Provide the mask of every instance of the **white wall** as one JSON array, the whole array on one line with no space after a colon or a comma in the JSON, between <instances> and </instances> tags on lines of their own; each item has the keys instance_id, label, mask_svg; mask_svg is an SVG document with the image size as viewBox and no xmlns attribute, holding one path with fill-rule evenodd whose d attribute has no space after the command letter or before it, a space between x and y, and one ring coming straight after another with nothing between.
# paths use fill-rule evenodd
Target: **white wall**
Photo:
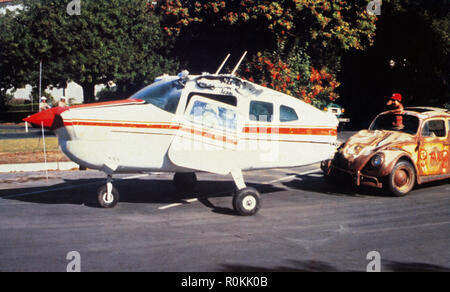
<instances>
[{"instance_id":1,"label":"white wall","mask_svg":"<svg viewBox=\"0 0 450 292\"><path fill-rule=\"evenodd\" d=\"M81 86L74 82L69 82L65 92L66 101L72 98L75 100L75 103L83 103L83 91ZM10 90L7 92L14 95L14 98L19 99L25 99L30 100L30 96L32 89L31 85L26 85L24 88L17 89L14 93ZM58 101L63 95L63 88L52 88L54 89L47 88L45 91L50 94L55 98L55 101ZM96 94L107 86L102 84L95 86L95 94Z\"/></svg>"}]
</instances>

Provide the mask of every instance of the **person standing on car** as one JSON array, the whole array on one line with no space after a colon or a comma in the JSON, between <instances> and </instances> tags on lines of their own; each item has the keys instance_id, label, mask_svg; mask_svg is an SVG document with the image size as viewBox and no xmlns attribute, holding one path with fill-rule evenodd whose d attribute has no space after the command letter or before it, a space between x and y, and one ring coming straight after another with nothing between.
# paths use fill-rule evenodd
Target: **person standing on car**
<instances>
[{"instance_id":1,"label":"person standing on car","mask_svg":"<svg viewBox=\"0 0 450 292\"><path fill-rule=\"evenodd\" d=\"M387 106L392 110L404 111L403 110L402 99L402 95L398 93L394 93L389 99L387 103Z\"/></svg>"},{"instance_id":2,"label":"person standing on car","mask_svg":"<svg viewBox=\"0 0 450 292\"><path fill-rule=\"evenodd\" d=\"M393 121L393 126L396 128L403 128L403 118L400 114L403 112L404 108L402 102L402 95L398 93L394 93L389 99L387 103L386 106L400 115L397 115L395 121Z\"/></svg>"}]
</instances>

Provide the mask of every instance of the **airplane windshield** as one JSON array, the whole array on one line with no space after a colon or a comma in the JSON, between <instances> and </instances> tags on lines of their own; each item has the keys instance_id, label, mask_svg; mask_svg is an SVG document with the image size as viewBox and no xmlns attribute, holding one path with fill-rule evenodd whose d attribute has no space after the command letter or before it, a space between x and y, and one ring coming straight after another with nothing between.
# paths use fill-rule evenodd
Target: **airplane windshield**
<instances>
[{"instance_id":1,"label":"airplane windshield","mask_svg":"<svg viewBox=\"0 0 450 292\"><path fill-rule=\"evenodd\" d=\"M380 116L375 119L370 127L370 130L381 130L398 131L405 132L411 134L416 134L419 126L419 120L417 117L405 114L394 114L385 114Z\"/></svg>"},{"instance_id":2,"label":"airplane windshield","mask_svg":"<svg viewBox=\"0 0 450 292\"><path fill-rule=\"evenodd\" d=\"M171 113L175 113L178 105L182 90L178 85L176 80L166 81L159 81L152 84L142 89L129 98L134 99L140 99L144 100L148 103L155 105L159 108Z\"/></svg>"}]
</instances>

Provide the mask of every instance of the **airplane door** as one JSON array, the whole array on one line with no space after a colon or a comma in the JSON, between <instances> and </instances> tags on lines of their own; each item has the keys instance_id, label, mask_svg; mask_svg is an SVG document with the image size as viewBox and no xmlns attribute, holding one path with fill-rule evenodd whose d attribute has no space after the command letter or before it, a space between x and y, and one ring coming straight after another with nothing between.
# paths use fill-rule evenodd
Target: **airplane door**
<instances>
[{"instance_id":1,"label":"airplane door","mask_svg":"<svg viewBox=\"0 0 450 292\"><path fill-rule=\"evenodd\" d=\"M442 119L436 119L434 120L430 120L425 122L422 129L421 138L422 139L419 154L419 176L427 176L444 175L448 174L449 162L449 153L448 132L445 121Z\"/></svg>"},{"instance_id":2,"label":"airplane door","mask_svg":"<svg viewBox=\"0 0 450 292\"><path fill-rule=\"evenodd\" d=\"M238 129L242 129L238 112L236 106L198 95L191 96L184 114L179 122L179 129L169 149L168 155L170 160L176 165L185 168L225 175L229 173L237 167L237 150L239 139L239 133Z\"/></svg>"}]
</instances>

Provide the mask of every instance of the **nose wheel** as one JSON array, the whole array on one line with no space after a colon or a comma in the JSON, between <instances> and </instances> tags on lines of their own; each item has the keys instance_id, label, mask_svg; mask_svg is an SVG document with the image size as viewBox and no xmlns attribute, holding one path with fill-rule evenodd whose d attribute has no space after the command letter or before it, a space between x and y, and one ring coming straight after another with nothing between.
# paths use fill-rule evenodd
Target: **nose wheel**
<instances>
[{"instance_id":1,"label":"nose wheel","mask_svg":"<svg viewBox=\"0 0 450 292\"><path fill-rule=\"evenodd\" d=\"M108 176L106 185L103 186L99 188L97 195L97 200L100 207L107 208L113 208L118 204L119 200L119 193L116 188L113 187L112 182L112 176Z\"/></svg>"}]
</instances>

